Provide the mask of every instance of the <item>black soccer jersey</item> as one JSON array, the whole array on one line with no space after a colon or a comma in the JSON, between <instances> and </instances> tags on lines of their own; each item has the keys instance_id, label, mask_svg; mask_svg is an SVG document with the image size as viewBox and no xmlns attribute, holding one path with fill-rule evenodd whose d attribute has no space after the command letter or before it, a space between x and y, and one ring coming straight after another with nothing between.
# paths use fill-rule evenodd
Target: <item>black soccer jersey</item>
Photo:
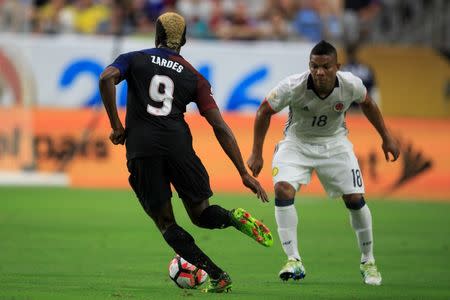
<instances>
[{"instance_id":1,"label":"black soccer jersey","mask_svg":"<svg viewBox=\"0 0 450 300\"><path fill-rule=\"evenodd\" d=\"M128 160L138 157L150 156L172 151L176 148L181 151L184 147L190 147L191 135L188 127L184 119L184 113L189 102L195 102L201 114L217 106L212 96L210 84L206 79L179 54L169 49L163 48L153 48L121 54L111 65L119 69L121 74L120 81L126 79L128 86L126 122L125 120L127 138L126 142L127 156Z\"/></svg>"}]
</instances>

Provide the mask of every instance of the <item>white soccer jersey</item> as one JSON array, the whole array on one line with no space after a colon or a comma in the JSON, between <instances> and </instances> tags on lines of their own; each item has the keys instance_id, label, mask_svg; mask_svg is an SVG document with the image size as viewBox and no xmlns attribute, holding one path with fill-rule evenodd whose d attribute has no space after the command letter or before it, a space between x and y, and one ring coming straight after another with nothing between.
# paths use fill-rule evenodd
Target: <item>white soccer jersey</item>
<instances>
[{"instance_id":1,"label":"white soccer jersey","mask_svg":"<svg viewBox=\"0 0 450 300\"><path fill-rule=\"evenodd\" d=\"M364 101L367 92L362 80L351 73L338 71L336 74L337 78L334 90L327 97L323 98L320 97L314 92L312 75L308 71L301 74L296 74L288 77L281 81L269 94L266 99L273 110L277 112L281 111L284 107L289 107L289 117L285 127L285 133L286 137L297 138L305 142L316 143L327 142L336 138L346 135L348 131L345 125L345 113L353 101L360 103Z\"/></svg>"}]
</instances>

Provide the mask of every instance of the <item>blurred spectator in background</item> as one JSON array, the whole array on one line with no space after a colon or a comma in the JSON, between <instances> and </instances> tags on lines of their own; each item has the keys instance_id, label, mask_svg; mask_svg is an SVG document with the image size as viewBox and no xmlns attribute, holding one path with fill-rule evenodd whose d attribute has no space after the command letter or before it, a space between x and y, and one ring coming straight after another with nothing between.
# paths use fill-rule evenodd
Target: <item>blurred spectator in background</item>
<instances>
[{"instance_id":1,"label":"blurred spectator in background","mask_svg":"<svg viewBox=\"0 0 450 300\"><path fill-rule=\"evenodd\" d=\"M317 42L324 39L334 41L340 40L342 30L340 25L341 13L341 6L339 0L303 0L293 22L294 29L298 34L300 38L312 42Z\"/></svg>"},{"instance_id":2,"label":"blurred spectator in background","mask_svg":"<svg viewBox=\"0 0 450 300\"><path fill-rule=\"evenodd\" d=\"M225 22L226 18L225 13L225 9L222 1L220 0L211 0L212 4L212 8L211 13L208 24L210 32L215 36L217 36L217 33L220 29L221 25Z\"/></svg>"},{"instance_id":3,"label":"blurred spectator in background","mask_svg":"<svg viewBox=\"0 0 450 300\"><path fill-rule=\"evenodd\" d=\"M225 22L222 22L221 26L216 29L218 29L216 33L219 38L227 40L255 40L259 38L259 32L256 21L249 13L247 3L241 0L242 1L236 1L232 12Z\"/></svg>"},{"instance_id":4,"label":"blurred spectator in background","mask_svg":"<svg viewBox=\"0 0 450 300\"><path fill-rule=\"evenodd\" d=\"M143 6L144 12L149 20L153 22L155 22L159 15L165 12L175 10L175 8L176 0L143 0L144 4Z\"/></svg>"},{"instance_id":5,"label":"blurred spectator in background","mask_svg":"<svg viewBox=\"0 0 450 300\"><path fill-rule=\"evenodd\" d=\"M301 39L313 42L317 42L323 39L323 28L319 10L318 2L314 0L303 0L300 9L294 19L293 24L295 30Z\"/></svg>"},{"instance_id":6,"label":"blurred spectator in background","mask_svg":"<svg viewBox=\"0 0 450 300\"><path fill-rule=\"evenodd\" d=\"M73 31L73 26L74 10L72 6L68 6L66 0L50 0L41 6L37 6L36 13L34 31L38 33L47 33L49 34L64 33Z\"/></svg>"},{"instance_id":7,"label":"blurred spectator in background","mask_svg":"<svg viewBox=\"0 0 450 300\"><path fill-rule=\"evenodd\" d=\"M300 5L299 0L266 0L264 7L259 17L261 19L270 19L271 15L275 11L280 14L283 19L289 22L295 18L296 14L299 9Z\"/></svg>"},{"instance_id":8,"label":"blurred spectator in background","mask_svg":"<svg viewBox=\"0 0 450 300\"><path fill-rule=\"evenodd\" d=\"M374 72L370 66L358 60L358 55L359 44L355 43L351 43L346 46L346 64L342 66L341 70L344 71L350 72L361 79L363 83L366 88L369 95L379 106L380 104L379 95L377 91L375 76ZM359 105L353 102L350 108L353 111L360 111Z\"/></svg>"},{"instance_id":9,"label":"blurred spectator in background","mask_svg":"<svg viewBox=\"0 0 450 300\"><path fill-rule=\"evenodd\" d=\"M344 40L348 43L355 43L359 41L367 39L370 34L372 25L376 17L379 13L381 9L381 0L344 0L344 15L342 20L344 28Z\"/></svg>"},{"instance_id":10,"label":"blurred spectator in background","mask_svg":"<svg viewBox=\"0 0 450 300\"><path fill-rule=\"evenodd\" d=\"M21 32L28 31L31 25L31 21L33 17L34 10L33 9L32 0L0 0L0 30L3 31Z\"/></svg>"},{"instance_id":11,"label":"blurred spectator in background","mask_svg":"<svg viewBox=\"0 0 450 300\"><path fill-rule=\"evenodd\" d=\"M262 10L259 14L260 25L262 32L261 38L272 40L284 40L293 38L296 35L291 24L299 8L299 4L298 0L266 0L265 4Z\"/></svg>"},{"instance_id":12,"label":"blurred spectator in background","mask_svg":"<svg viewBox=\"0 0 450 300\"><path fill-rule=\"evenodd\" d=\"M145 7L146 0L133 0L130 4L130 15L129 17L133 26L133 36L140 37L151 37L154 32L154 23L150 20L145 12L144 5Z\"/></svg>"},{"instance_id":13,"label":"blurred spectator in background","mask_svg":"<svg viewBox=\"0 0 450 300\"><path fill-rule=\"evenodd\" d=\"M176 0L128 0L128 7L130 7L130 10L128 14L128 18L132 27L132 35L139 37L151 38L155 32L155 21L158 16L164 12L171 11L175 10Z\"/></svg>"},{"instance_id":14,"label":"blurred spectator in background","mask_svg":"<svg viewBox=\"0 0 450 300\"><path fill-rule=\"evenodd\" d=\"M102 22L106 22L110 16L110 9L106 2L109 0L105 0L100 2L96 2L93 0L75 0L73 5L74 11L74 22L73 24L75 32L87 34L93 34L97 32L98 27Z\"/></svg>"},{"instance_id":15,"label":"blurred spectator in background","mask_svg":"<svg viewBox=\"0 0 450 300\"><path fill-rule=\"evenodd\" d=\"M189 37L201 39L207 39L212 38L212 32L210 31L209 20L213 10L213 5L212 1L196 0L178 0L176 4L176 11L184 17L187 22L187 34Z\"/></svg>"},{"instance_id":16,"label":"blurred spectator in background","mask_svg":"<svg viewBox=\"0 0 450 300\"><path fill-rule=\"evenodd\" d=\"M143 13L138 13L134 15L135 22L135 26L133 35L136 37L141 37L148 38L153 36L155 31L154 30L154 23L148 19L146 15Z\"/></svg>"},{"instance_id":17,"label":"blurred spectator in background","mask_svg":"<svg viewBox=\"0 0 450 300\"><path fill-rule=\"evenodd\" d=\"M260 27L260 35L259 33L260 38L268 40L287 40L291 36L292 32L292 28L284 17L281 11L275 9L268 15L268 19L261 22Z\"/></svg>"},{"instance_id":18,"label":"blurred spectator in background","mask_svg":"<svg viewBox=\"0 0 450 300\"><path fill-rule=\"evenodd\" d=\"M319 9L322 22L323 26L323 34L325 39L336 42L341 40L343 32L342 24L341 23L343 12L342 8L342 4L340 0L319 0Z\"/></svg>"},{"instance_id":19,"label":"blurred spectator in background","mask_svg":"<svg viewBox=\"0 0 450 300\"><path fill-rule=\"evenodd\" d=\"M97 28L97 33L107 35L128 35L134 32L134 25L132 22L131 15L130 11L132 6L129 2L125 1L114 0L110 6L110 17L100 22Z\"/></svg>"}]
</instances>

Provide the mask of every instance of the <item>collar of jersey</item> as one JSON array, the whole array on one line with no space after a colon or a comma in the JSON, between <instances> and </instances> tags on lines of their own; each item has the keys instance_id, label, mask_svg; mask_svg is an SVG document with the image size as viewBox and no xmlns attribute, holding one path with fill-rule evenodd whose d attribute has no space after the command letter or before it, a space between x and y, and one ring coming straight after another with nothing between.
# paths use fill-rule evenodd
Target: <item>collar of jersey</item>
<instances>
[{"instance_id":1,"label":"collar of jersey","mask_svg":"<svg viewBox=\"0 0 450 300\"><path fill-rule=\"evenodd\" d=\"M159 51L171 54L171 55L175 55L180 56L180 54L176 51L172 49L164 47L156 47L158 48L153 48L157 51Z\"/></svg>"},{"instance_id":2,"label":"collar of jersey","mask_svg":"<svg viewBox=\"0 0 450 300\"><path fill-rule=\"evenodd\" d=\"M319 99L324 100L331 95L331 94L334 90L334 89L330 91L331 92L324 97L319 96L319 95L315 89L313 82L313 79L311 74L308 75L307 84L307 89L309 89L313 91ZM339 86L339 81L336 75L335 85L334 88L338 88Z\"/></svg>"}]
</instances>

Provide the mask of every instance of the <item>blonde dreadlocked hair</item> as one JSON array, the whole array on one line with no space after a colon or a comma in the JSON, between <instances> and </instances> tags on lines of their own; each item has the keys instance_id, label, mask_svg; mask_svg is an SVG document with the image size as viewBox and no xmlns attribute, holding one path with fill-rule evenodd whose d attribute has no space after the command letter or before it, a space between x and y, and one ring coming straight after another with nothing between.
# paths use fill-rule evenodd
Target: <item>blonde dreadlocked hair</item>
<instances>
[{"instance_id":1,"label":"blonde dreadlocked hair","mask_svg":"<svg viewBox=\"0 0 450 300\"><path fill-rule=\"evenodd\" d=\"M159 46L159 44L166 46L171 49L178 50L185 44L186 40L185 36L186 34L186 26L184 18L180 15L172 12L168 12L163 14L159 16L156 22L156 46Z\"/></svg>"}]
</instances>

